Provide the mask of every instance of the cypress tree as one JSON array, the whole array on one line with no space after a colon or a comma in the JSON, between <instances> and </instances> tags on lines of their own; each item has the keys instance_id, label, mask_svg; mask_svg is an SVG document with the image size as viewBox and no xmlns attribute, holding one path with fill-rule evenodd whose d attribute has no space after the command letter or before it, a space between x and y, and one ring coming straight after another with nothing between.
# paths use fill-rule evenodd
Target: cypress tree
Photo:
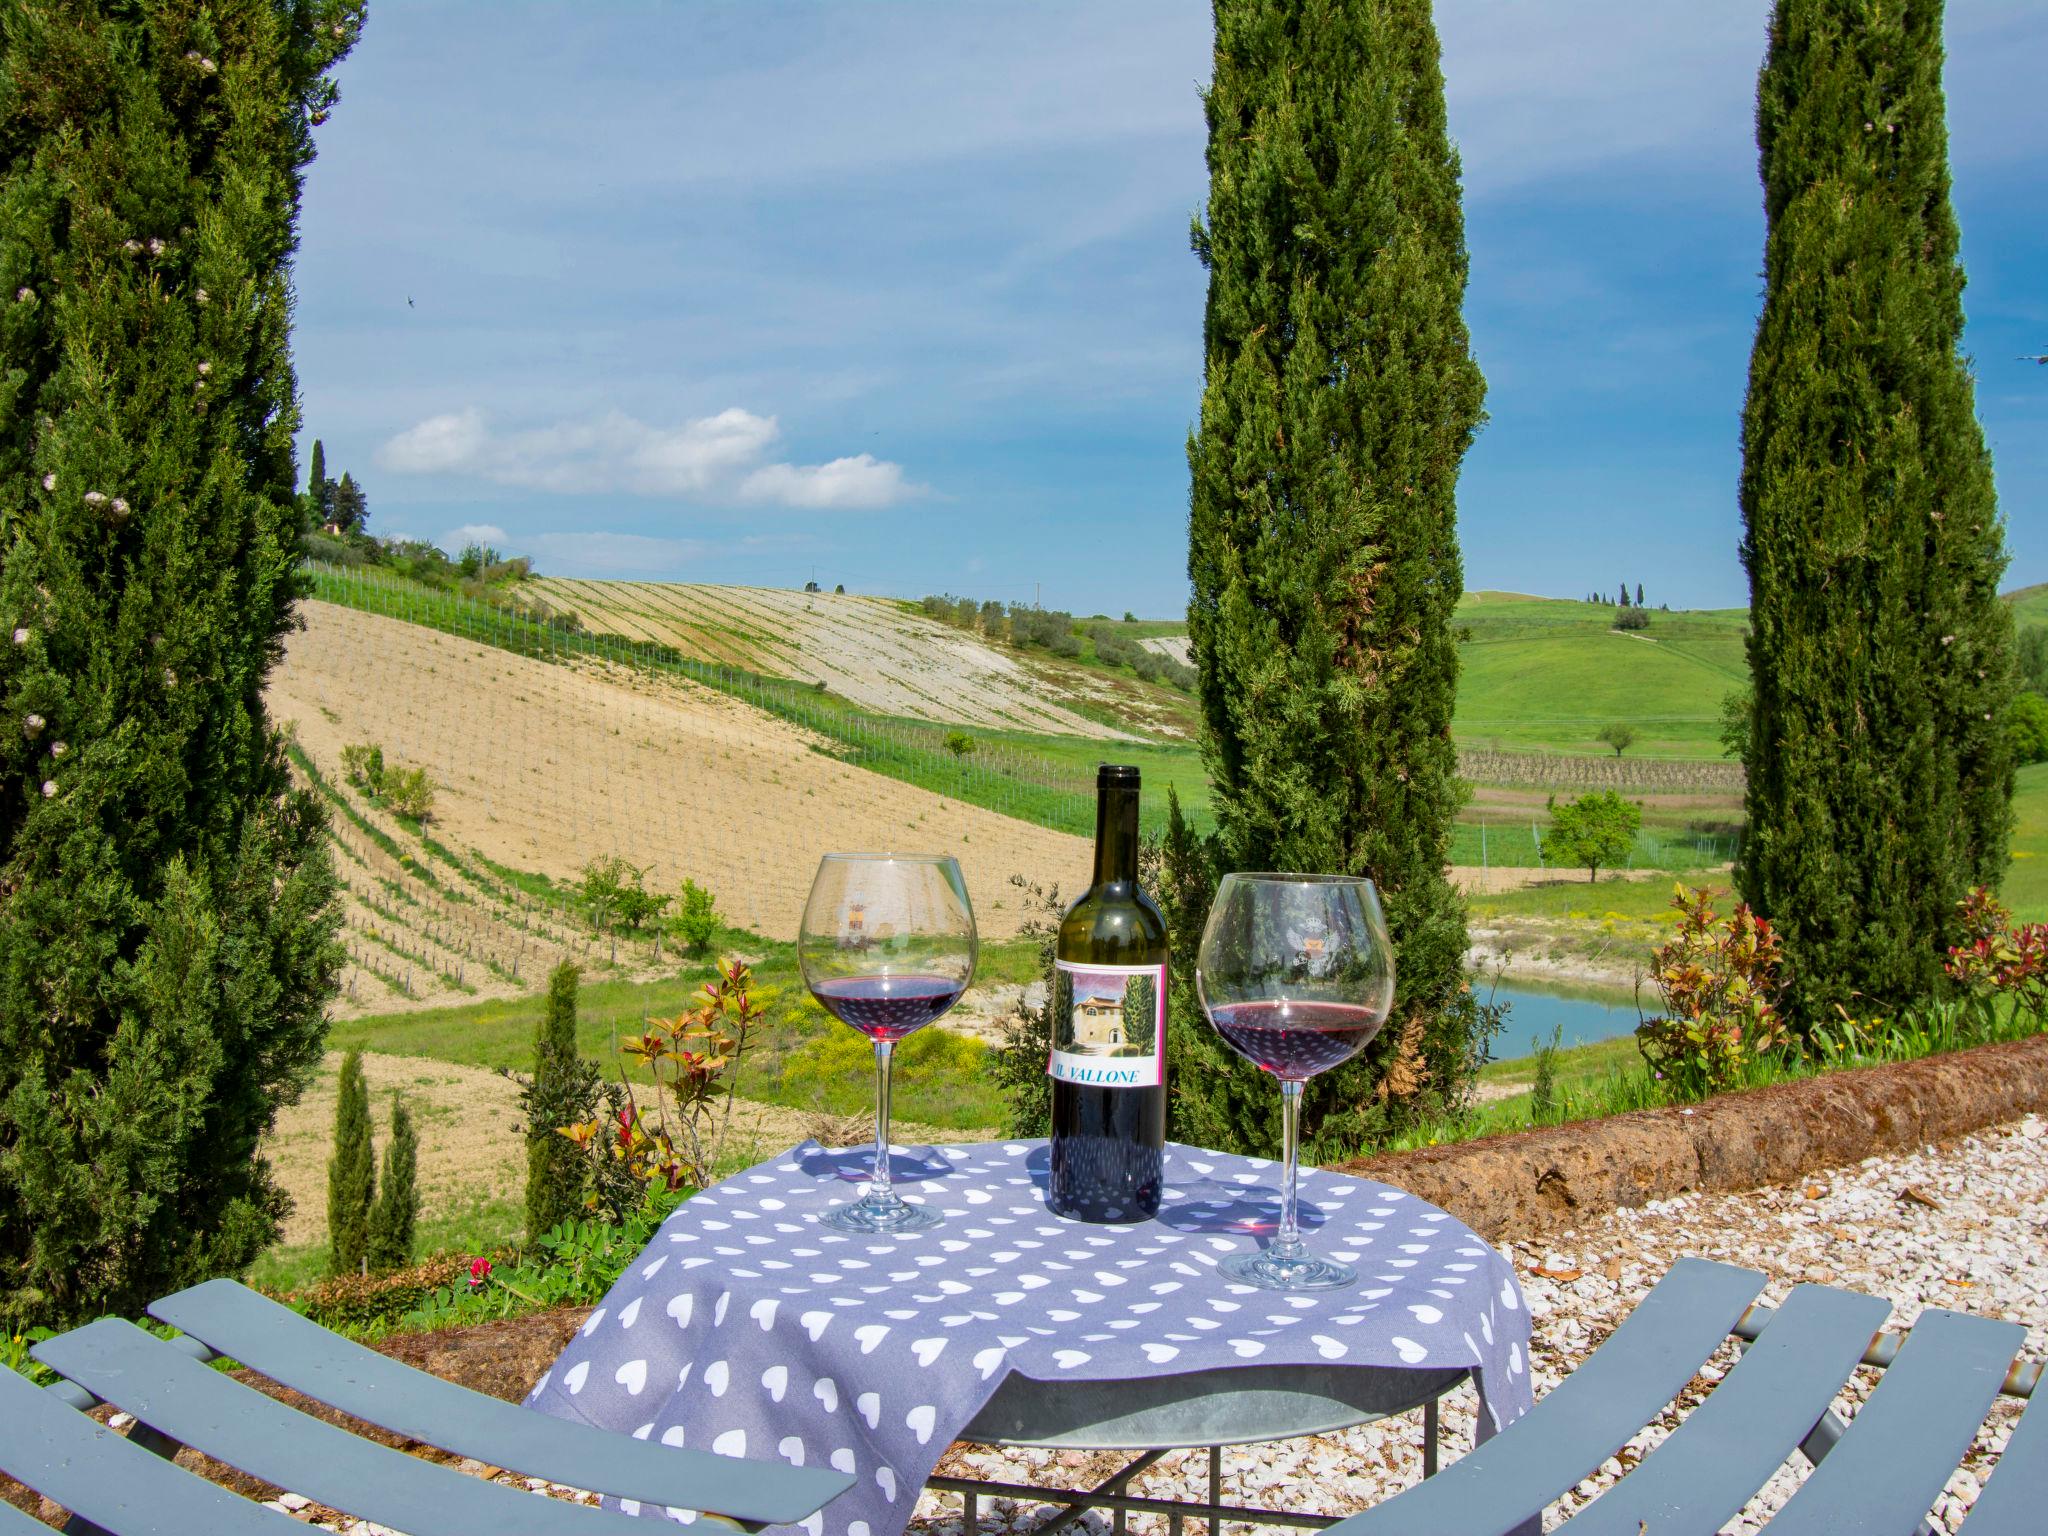
<instances>
[{"instance_id":1,"label":"cypress tree","mask_svg":"<svg viewBox=\"0 0 2048 1536\"><path fill-rule=\"evenodd\" d=\"M1941 951L1955 933L1956 903L1973 884L1996 884L2005 867L2013 767L2003 720L2014 688L2011 617L1995 593L2005 560L1989 457L1974 412L1972 376L1960 351L1963 278L1949 193L1939 0L1777 0L1759 83L1757 125L1767 224L1764 304L1754 345L1743 427L1743 558L1751 583L1750 672L1755 683L1746 762L1748 829L1736 875L1743 897L1779 927L1789 964L1792 1017L1808 1025L1842 1006L1859 1015L1890 1014L1941 989Z\"/></svg>"},{"instance_id":2,"label":"cypress tree","mask_svg":"<svg viewBox=\"0 0 2048 1536\"><path fill-rule=\"evenodd\" d=\"M1397 1055L1405 1064L1389 1086L1452 1091L1469 1068L1464 905L1444 875L1461 791L1450 730L1458 668L1451 619L1463 585L1454 521L1456 476L1482 416L1484 381L1471 357L1461 307L1467 272L1457 155L1448 138L1437 40L1428 0L1217 0L1214 79L1205 97L1211 196L1192 241L1210 276L1204 322L1205 383L1198 431L1190 438L1190 644L1199 669L1203 738L1226 867L1358 872L1378 882L1398 952L1399 993L1390 1023L1366 1059L1314 1080L1306 1104L1308 1127L1361 1106ZM1271 1106L1247 1136L1271 1143Z\"/></svg>"},{"instance_id":3,"label":"cypress tree","mask_svg":"<svg viewBox=\"0 0 2048 1536\"><path fill-rule=\"evenodd\" d=\"M288 348L291 252L312 128L334 100L324 72L352 46L361 16L355 0L216 0L207 7L148 0L118 6L14 0L0 23L0 968L0 1314L54 1323L104 1310L131 1311L164 1292L245 1266L277 1236L287 1200L258 1154L259 1140L317 1064L339 957L336 887L317 801L295 788L262 695L298 596L295 385Z\"/></svg>"},{"instance_id":4,"label":"cypress tree","mask_svg":"<svg viewBox=\"0 0 2048 1536\"><path fill-rule=\"evenodd\" d=\"M349 1274L359 1272L369 1253L376 1172L367 1086L359 1051L348 1052L339 1075L333 1151L329 1164L327 1209L332 1273Z\"/></svg>"},{"instance_id":5,"label":"cypress tree","mask_svg":"<svg viewBox=\"0 0 2048 1536\"><path fill-rule=\"evenodd\" d=\"M546 1010L536 1032L534 1075L521 1094L528 1145L528 1169L525 1194L527 1236L532 1240L564 1221L578 1217L583 1210L587 1168L577 1145L555 1133L558 1127L584 1122L595 1116L600 1080L596 1066L580 1057L576 1041L579 968L566 961L551 972Z\"/></svg>"},{"instance_id":6,"label":"cypress tree","mask_svg":"<svg viewBox=\"0 0 2048 1536\"><path fill-rule=\"evenodd\" d=\"M371 1273L385 1273L408 1265L412 1258L419 1205L417 1182L418 1142L412 1119L401 1097L393 1095L391 1136L386 1146L376 1202L368 1226L367 1257Z\"/></svg>"},{"instance_id":7,"label":"cypress tree","mask_svg":"<svg viewBox=\"0 0 2048 1536\"><path fill-rule=\"evenodd\" d=\"M331 519L332 485L326 478L323 442L316 439L312 446L306 493L308 523L315 528L323 527Z\"/></svg>"}]
</instances>

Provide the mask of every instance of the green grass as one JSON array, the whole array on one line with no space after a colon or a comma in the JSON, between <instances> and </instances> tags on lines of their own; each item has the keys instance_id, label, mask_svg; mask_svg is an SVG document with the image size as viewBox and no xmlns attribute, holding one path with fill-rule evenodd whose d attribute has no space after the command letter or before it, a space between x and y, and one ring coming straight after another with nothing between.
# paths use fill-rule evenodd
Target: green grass
<instances>
[{"instance_id":1,"label":"green grass","mask_svg":"<svg viewBox=\"0 0 2048 1536\"><path fill-rule=\"evenodd\" d=\"M2014 804L2016 823L2011 845L2012 859L2000 891L2003 899L2021 921L2048 921L2048 764L2038 764L2019 770ZM2048 589L2044 589L2044 599L2048 599Z\"/></svg>"},{"instance_id":2,"label":"green grass","mask_svg":"<svg viewBox=\"0 0 2048 1536\"><path fill-rule=\"evenodd\" d=\"M2048 583L2038 583L2003 594L2004 598L2013 608L2015 623L2020 626L2048 624Z\"/></svg>"},{"instance_id":3,"label":"green grass","mask_svg":"<svg viewBox=\"0 0 2048 1536\"><path fill-rule=\"evenodd\" d=\"M1475 893L1468 898L1468 908L1475 917L1527 917L1596 922L1606 919L1661 920L1670 913L1674 882L1662 879L1634 880L1604 877L1595 884L1580 878L1497 893ZM1709 882L1725 890L1728 880L1723 876Z\"/></svg>"},{"instance_id":4,"label":"green grass","mask_svg":"<svg viewBox=\"0 0 2048 1536\"><path fill-rule=\"evenodd\" d=\"M1454 728L1462 746L1584 754L1604 752L1596 733L1607 724L1628 723L1640 736L1630 752L1641 757L1720 758L1719 711L1723 696L1745 685L1745 610L1666 613L1652 609L1650 628L1628 635L1612 630L1616 609L1603 605L1481 591L1467 596L1457 609L1462 669Z\"/></svg>"},{"instance_id":5,"label":"green grass","mask_svg":"<svg viewBox=\"0 0 2048 1536\"><path fill-rule=\"evenodd\" d=\"M520 1202L510 1198L480 1199L461 1211L422 1212L416 1232L415 1252L422 1255L445 1253L488 1255L516 1245L523 1233L524 1211ZM250 1284L273 1293L300 1290L328 1277L329 1249L325 1240L317 1243L274 1247L263 1254L252 1267L247 1278Z\"/></svg>"},{"instance_id":6,"label":"green grass","mask_svg":"<svg viewBox=\"0 0 2048 1536\"><path fill-rule=\"evenodd\" d=\"M765 1025L741 1067L741 1097L808 1111L851 1113L870 1101L872 1078L837 1066L848 1042L864 1063L872 1057L868 1043L829 1018L808 995L797 968L794 947L728 929L718 947L757 956L752 997L767 1008ZM537 994L336 1022L329 1027L329 1049L361 1049L496 1070L527 1071L545 998ZM695 1007L698 990L714 974L708 964L684 966L673 979L651 982L601 981L585 984L578 993L578 1048L612 1076L645 1082L646 1072L616 1050L619 1041L640 1035L648 1017L668 1017ZM1002 1110L976 1050L942 1053L935 1034L931 1044L906 1046L900 1056L893 1111L905 1120L961 1129L995 1125ZM1036 977L1036 946L1028 940L985 946L976 975L985 982L1027 981Z\"/></svg>"}]
</instances>

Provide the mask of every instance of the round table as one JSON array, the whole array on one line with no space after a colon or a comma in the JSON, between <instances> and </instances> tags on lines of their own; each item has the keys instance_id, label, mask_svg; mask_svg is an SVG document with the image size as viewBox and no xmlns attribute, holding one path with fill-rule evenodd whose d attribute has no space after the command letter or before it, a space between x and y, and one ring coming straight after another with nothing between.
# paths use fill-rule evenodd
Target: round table
<instances>
[{"instance_id":1,"label":"round table","mask_svg":"<svg viewBox=\"0 0 2048 1536\"><path fill-rule=\"evenodd\" d=\"M855 1486L803 1525L810 1536L891 1536L908 1518L921 1485L977 1498L1003 1492L1068 1506L1054 1526L1093 1506L1205 1517L1322 1526L1323 1516L1219 1509L1219 1446L1324 1432L1422 1408L1426 1469L1434 1464L1437 1398L1468 1378L1478 1390L1482 1436L1528 1407L1527 1311L1507 1261L1451 1216L1395 1188L1326 1172L1304 1171L1304 1222L1311 1242L1360 1267L1359 1285L1339 1292L1271 1293L1232 1280L1220 1264L1271 1235L1279 1170L1269 1161L1169 1145L1165 1201L1156 1221L1097 1227L1056 1218L1044 1207L1045 1143L1021 1141L893 1151L892 1175L906 1199L932 1203L944 1221L915 1234L840 1234L820 1218L862 1193L873 1154L803 1145L701 1192L668 1218L528 1399L541 1410L675 1445L840 1468ZM953 1441L1138 1452L1097 1489L1031 1489L932 1476ZM1143 1499L1125 1492L1129 1479L1174 1448L1209 1448L1212 1496L1205 1504Z\"/></svg>"}]
</instances>

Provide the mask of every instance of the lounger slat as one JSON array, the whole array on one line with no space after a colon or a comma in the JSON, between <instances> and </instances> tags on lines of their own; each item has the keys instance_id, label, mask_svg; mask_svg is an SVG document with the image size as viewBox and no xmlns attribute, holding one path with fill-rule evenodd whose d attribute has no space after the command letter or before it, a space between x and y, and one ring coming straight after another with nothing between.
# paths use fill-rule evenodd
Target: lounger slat
<instances>
[{"instance_id":1,"label":"lounger slat","mask_svg":"<svg viewBox=\"0 0 2048 1536\"><path fill-rule=\"evenodd\" d=\"M1709 1261L1683 1258L1666 1275L1605 1343L1525 1417L1436 1475L1384 1504L1331 1527L1332 1536L1359 1536L1426 1531L1444 1536L1499 1536L1539 1513L1557 1495L1587 1475L1669 1403L1722 1341L1765 1283L1763 1274Z\"/></svg>"},{"instance_id":2,"label":"lounger slat","mask_svg":"<svg viewBox=\"0 0 2048 1536\"><path fill-rule=\"evenodd\" d=\"M1788 1459L1830 1405L1891 1310L1888 1301L1816 1285L1796 1286L1734 1369L1659 1448L1565 1526L1572 1536L1637 1536L1644 1527L1663 1536L1713 1536Z\"/></svg>"},{"instance_id":3,"label":"lounger slat","mask_svg":"<svg viewBox=\"0 0 2048 1536\"><path fill-rule=\"evenodd\" d=\"M45 1495L69 1511L122 1536L304 1536L304 1525L190 1474L119 1435L13 1371L0 1369L0 1471ZM50 1529L0 1502L0 1532L8 1536L50 1536Z\"/></svg>"},{"instance_id":4,"label":"lounger slat","mask_svg":"<svg viewBox=\"0 0 2048 1536\"><path fill-rule=\"evenodd\" d=\"M350 1514L418 1536L476 1536L480 1530L538 1536L646 1536L647 1527L629 1516L560 1500L542 1498L389 1449L288 1407L196 1361L124 1320L106 1318L34 1346L35 1358L141 1421L251 1475Z\"/></svg>"},{"instance_id":5,"label":"lounger slat","mask_svg":"<svg viewBox=\"0 0 2048 1536\"><path fill-rule=\"evenodd\" d=\"M743 1523L793 1524L851 1487L852 1478L833 1471L717 1456L706 1451L657 1445L551 1417L431 1377L318 1326L287 1308L231 1281L217 1279L165 1298L148 1309L155 1316L263 1375L382 1428L522 1474L662 1506L713 1509Z\"/></svg>"},{"instance_id":6,"label":"lounger slat","mask_svg":"<svg viewBox=\"0 0 2048 1536\"><path fill-rule=\"evenodd\" d=\"M2041 1528L2044 1512L2048 1510L2048 1377L2044 1379L2011 1436L1983 1490L1964 1523L1964 1536L2034 1536Z\"/></svg>"},{"instance_id":7,"label":"lounger slat","mask_svg":"<svg viewBox=\"0 0 2048 1536\"><path fill-rule=\"evenodd\" d=\"M1768 1527L1773 1536L1912 1536L1959 1464L1997 1394L2005 1373L2024 1342L2025 1330L2016 1324L1936 1309L1921 1312L1900 1351L1842 1437Z\"/></svg>"}]
</instances>

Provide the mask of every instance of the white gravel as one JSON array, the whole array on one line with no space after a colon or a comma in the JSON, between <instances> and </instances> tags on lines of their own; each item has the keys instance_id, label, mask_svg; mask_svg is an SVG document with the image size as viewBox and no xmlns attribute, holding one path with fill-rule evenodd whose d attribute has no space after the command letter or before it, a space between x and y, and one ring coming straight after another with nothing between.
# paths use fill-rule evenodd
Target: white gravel
<instances>
[{"instance_id":1,"label":"white gravel","mask_svg":"<svg viewBox=\"0 0 2048 1536\"><path fill-rule=\"evenodd\" d=\"M2036 1116L1956 1142L1743 1194L1684 1197L1610 1215L1543 1242L1508 1244L1530 1303L1534 1332L1531 1355L1538 1400L1613 1331L1675 1260L1691 1254L1742 1264L1770 1274L1764 1298L1776 1304L1800 1280L1840 1285L1891 1299L1893 1328L1907 1326L1925 1305L2016 1320L2028 1328L2026 1356L2048 1357L2048 1122ZM1231 1448L1224 1455L1225 1502L1341 1515L1361 1510L1407 1487L1421 1476L1419 1415L1325 1436ZM1087 1486L1105 1480L1126 1458L1116 1455L956 1446L942 1465L944 1473L1048 1486ZM1729 1344L1669 1409L1546 1513L1547 1530L1584 1505L1662 1441L1736 1358ZM1932 1513L1937 1530L1955 1532L2019 1416L2019 1404L2003 1398ZM1206 1498L1206 1456L1197 1450L1168 1457L1133 1482L1133 1492L1191 1499ZM1796 1455L1726 1531L1756 1532L1797 1487L1805 1465ZM387 1536L386 1530L287 1494L270 1506L313 1526L357 1536ZM959 1495L926 1492L909 1529L920 1536L963 1536ZM979 1533L1024 1532L1053 1513L1049 1506L983 1499ZM1471 1440L1476 1404L1466 1388L1444 1399L1442 1455L1448 1465ZM589 1494L464 1461L461 1468L545 1496L587 1501ZM1835 1405L1851 1417L1878 1375L1859 1370ZM1129 1522L1136 1536L1164 1536L1165 1518L1140 1515ZM1105 1533L1110 1519L1095 1511L1078 1528ZM1225 1536L1243 1536L1264 1527L1230 1523Z\"/></svg>"},{"instance_id":2,"label":"white gravel","mask_svg":"<svg viewBox=\"0 0 2048 1536\"><path fill-rule=\"evenodd\" d=\"M1926 1305L2016 1320L2028 1328L2027 1357L2048 1357L2048 1122L2031 1117L1963 1140L1743 1194L1683 1197L1609 1215L1542 1242L1508 1244L1531 1305L1535 1388L1539 1399L1601 1343L1678 1257L1699 1255L1761 1269L1771 1277L1763 1298L1776 1304L1801 1280L1829 1283L1887 1297L1896 1307L1888 1327L1907 1326ZM1224 1461L1225 1501L1335 1514L1356 1512L1397 1492L1420 1477L1420 1415L1330 1435L1228 1449ZM1115 1456L957 1446L944 1472L1052 1487L1100 1482L1121 1464ZM1544 1526L1552 1529L1660 1443L1736 1358L1729 1344L1663 1415L1549 1511ZM1955 1531L2018 1417L2021 1404L2003 1398L1932 1513L1937 1530ZM1135 1481L1132 1491L1155 1496L1205 1498L1207 1458L1199 1451L1171 1456ZM1789 1498L1806 1470L1796 1453L1727 1531L1753 1532ZM960 1497L925 1493L911 1529L925 1536L960 1536ZM1047 1506L982 1500L981 1532L1025 1531L1049 1514ZM1444 1400L1445 1463L1470 1443L1476 1403L1467 1388ZM1879 1373L1859 1370L1836 1403L1836 1412L1851 1417ZM1134 1533L1164 1533L1163 1517L1132 1516ZM1083 1527L1107 1531L1108 1516L1093 1512ZM1231 1524L1231 1536L1263 1528Z\"/></svg>"}]
</instances>

